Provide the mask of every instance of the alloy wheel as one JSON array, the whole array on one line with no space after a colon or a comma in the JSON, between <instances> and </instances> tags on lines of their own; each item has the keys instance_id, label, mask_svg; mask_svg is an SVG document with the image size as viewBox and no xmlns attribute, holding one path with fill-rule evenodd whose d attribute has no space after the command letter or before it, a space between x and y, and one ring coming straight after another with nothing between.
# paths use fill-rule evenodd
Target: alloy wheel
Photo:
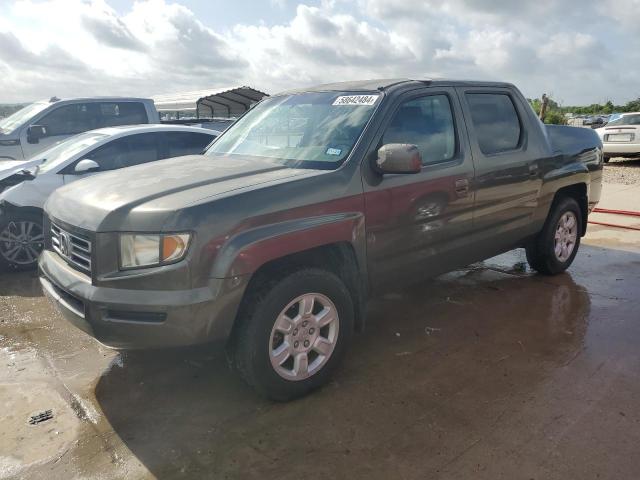
<instances>
[{"instance_id":1,"label":"alloy wheel","mask_svg":"<svg viewBox=\"0 0 640 480\"><path fill-rule=\"evenodd\" d=\"M565 262L570 258L575 248L577 240L577 230L578 224L576 216L573 211L566 211L560 218L556 227L554 242L554 252L558 261Z\"/></svg>"},{"instance_id":2,"label":"alloy wheel","mask_svg":"<svg viewBox=\"0 0 640 480\"><path fill-rule=\"evenodd\" d=\"M35 263L43 247L44 241L44 236L42 226L35 222L26 220L10 221L0 234L0 255L8 262L18 265L29 265Z\"/></svg>"},{"instance_id":3,"label":"alloy wheel","mask_svg":"<svg viewBox=\"0 0 640 480\"><path fill-rule=\"evenodd\" d=\"M317 293L308 293L300 296L289 303L281 312L275 321L269 340L269 355L272 367L283 378L293 381L299 381L308 378L318 372L329 360L335 348L338 339L339 327L339 319L337 310L333 302L327 296Z\"/></svg>"}]
</instances>

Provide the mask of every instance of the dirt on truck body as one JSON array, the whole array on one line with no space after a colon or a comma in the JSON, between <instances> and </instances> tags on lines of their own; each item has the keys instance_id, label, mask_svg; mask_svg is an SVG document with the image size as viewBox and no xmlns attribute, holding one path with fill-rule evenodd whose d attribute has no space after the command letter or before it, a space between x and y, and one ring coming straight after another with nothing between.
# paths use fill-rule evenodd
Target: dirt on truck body
<instances>
[{"instance_id":1,"label":"dirt on truck body","mask_svg":"<svg viewBox=\"0 0 640 480\"><path fill-rule=\"evenodd\" d=\"M221 135L202 156L190 156L105 174L57 190L45 205L47 242L39 264L44 291L56 302L67 319L103 343L120 349L188 345L218 340L225 343L232 365L257 391L281 401L301 396L326 382L344 354L353 332L365 327L364 306L368 295L389 285L402 286L523 246L530 266L544 275L562 272L572 263L586 229L587 216L599 200L603 162L602 145L595 131L570 127L544 127L515 86L504 83L441 81L385 80L334 84L284 93L263 100Z\"/></svg>"}]
</instances>

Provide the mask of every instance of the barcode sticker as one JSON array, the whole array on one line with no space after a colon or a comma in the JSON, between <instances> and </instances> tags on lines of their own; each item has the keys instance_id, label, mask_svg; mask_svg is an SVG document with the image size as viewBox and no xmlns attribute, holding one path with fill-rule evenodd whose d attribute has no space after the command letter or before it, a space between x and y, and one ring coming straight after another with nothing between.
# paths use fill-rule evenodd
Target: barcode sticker
<instances>
[{"instance_id":1,"label":"barcode sticker","mask_svg":"<svg viewBox=\"0 0 640 480\"><path fill-rule=\"evenodd\" d=\"M337 106L345 106L343 105L357 106L364 105L369 106L374 105L380 95L348 95L346 96L340 96L336 98L332 105Z\"/></svg>"},{"instance_id":2,"label":"barcode sticker","mask_svg":"<svg viewBox=\"0 0 640 480\"><path fill-rule=\"evenodd\" d=\"M340 155L342 150L337 148L328 148L325 153L328 155Z\"/></svg>"}]
</instances>

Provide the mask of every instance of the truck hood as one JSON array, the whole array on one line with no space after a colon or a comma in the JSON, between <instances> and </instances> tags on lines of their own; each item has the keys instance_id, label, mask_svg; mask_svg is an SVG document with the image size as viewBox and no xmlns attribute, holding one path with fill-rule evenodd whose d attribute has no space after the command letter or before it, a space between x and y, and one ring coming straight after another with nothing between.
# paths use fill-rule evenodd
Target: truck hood
<instances>
[{"instance_id":1,"label":"truck hood","mask_svg":"<svg viewBox=\"0 0 640 480\"><path fill-rule=\"evenodd\" d=\"M262 184L279 181L291 177L318 172L313 170L291 168L266 160L244 157L214 157L194 155L164 160L99 174L73 183L56 190L49 198L44 209L52 218L89 231L98 232L121 231L160 231L169 215L176 211L208 198L216 198L233 190L250 188Z\"/></svg>"}]
</instances>

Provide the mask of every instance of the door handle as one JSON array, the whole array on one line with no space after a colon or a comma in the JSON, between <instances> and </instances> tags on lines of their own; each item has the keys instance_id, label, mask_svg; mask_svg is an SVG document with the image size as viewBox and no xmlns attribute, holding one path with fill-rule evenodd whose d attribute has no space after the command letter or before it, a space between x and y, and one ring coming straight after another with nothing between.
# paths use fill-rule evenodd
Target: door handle
<instances>
[{"instance_id":1,"label":"door handle","mask_svg":"<svg viewBox=\"0 0 640 480\"><path fill-rule=\"evenodd\" d=\"M455 191L457 196L460 197L467 197L469 193L469 181L466 179L459 179L455 181Z\"/></svg>"},{"instance_id":2,"label":"door handle","mask_svg":"<svg viewBox=\"0 0 640 480\"><path fill-rule=\"evenodd\" d=\"M535 178L538 176L539 167L538 166L534 164L530 164L529 167L529 173L530 177Z\"/></svg>"}]
</instances>

